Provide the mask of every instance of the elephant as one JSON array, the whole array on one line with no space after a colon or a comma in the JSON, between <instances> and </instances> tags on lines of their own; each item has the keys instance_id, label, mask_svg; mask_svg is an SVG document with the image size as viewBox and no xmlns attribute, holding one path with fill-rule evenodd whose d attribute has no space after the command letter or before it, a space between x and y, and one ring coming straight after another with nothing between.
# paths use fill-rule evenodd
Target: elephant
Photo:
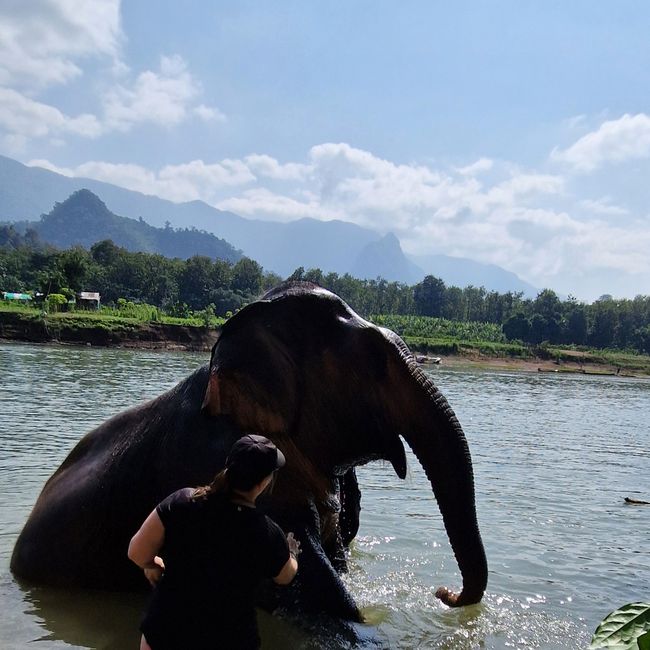
<instances>
[{"instance_id":1,"label":"elephant","mask_svg":"<svg viewBox=\"0 0 650 650\"><path fill-rule=\"evenodd\" d=\"M409 444L431 483L462 578L460 593L443 587L435 593L447 606L464 606L480 602L487 585L488 568L476 514L473 470L468 444L460 424L444 396L419 367L406 345L395 333L364 320L334 293L307 282L284 282L232 316L222 325L209 362L163 395L112 417L83 437L45 485L15 545L10 565L14 575L31 583L122 590L144 588L142 573L127 560L128 541L150 511L167 495L184 486L206 484L223 467L230 446L244 432L258 432L272 439L286 456L286 465L278 474L272 493L258 503L273 519L303 542L299 573L289 589L269 587L260 593L260 604L272 610L279 606L294 612L317 612L348 621L361 621L360 611L339 576L346 570L346 549L358 531L361 498L354 467L379 459L390 462L399 478L406 477L407 463L402 438Z\"/></svg>"}]
</instances>

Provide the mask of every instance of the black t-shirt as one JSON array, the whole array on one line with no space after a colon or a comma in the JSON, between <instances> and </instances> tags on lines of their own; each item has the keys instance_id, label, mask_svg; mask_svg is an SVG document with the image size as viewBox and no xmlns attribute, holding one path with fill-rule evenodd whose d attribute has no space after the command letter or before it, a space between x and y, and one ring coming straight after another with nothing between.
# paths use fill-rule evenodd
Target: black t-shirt
<instances>
[{"instance_id":1,"label":"black t-shirt","mask_svg":"<svg viewBox=\"0 0 650 650\"><path fill-rule=\"evenodd\" d=\"M254 508L237 505L220 496L192 499L193 488L184 488L167 497L156 508L165 529L165 540L161 555L165 563L165 573L153 592L141 629L153 650L189 648L258 648L259 642L254 605L255 590L262 579L276 577L289 559L288 546L283 532L272 520Z\"/></svg>"}]
</instances>

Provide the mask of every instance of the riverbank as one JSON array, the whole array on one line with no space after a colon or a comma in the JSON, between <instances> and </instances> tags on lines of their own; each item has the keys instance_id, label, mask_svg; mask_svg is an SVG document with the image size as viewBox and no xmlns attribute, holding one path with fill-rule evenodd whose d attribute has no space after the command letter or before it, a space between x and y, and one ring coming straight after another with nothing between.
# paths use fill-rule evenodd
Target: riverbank
<instances>
[{"instance_id":1,"label":"riverbank","mask_svg":"<svg viewBox=\"0 0 650 650\"><path fill-rule=\"evenodd\" d=\"M522 372L591 375L630 377L650 377L650 358L646 357L633 367L622 368L616 364L603 362L597 360L589 363L563 362L559 363L539 357L532 357L528 359L517 359L498 357L451 355L440 358L440 363L446 366L460 369L473 368ZM429 367L425 362L424 366Z\"/></svg>"},{"instance_id":2,"label":"riverbank","mask_svg":"<svg viewBox=\"0 0 650 650\"><path fill-rule=\"evenodd\" d=\"M609 353L606 357L599 351L577 353L572 350L558 350L560 356L550 360L546 354L542 357L534 355L526 358L488 355L466 349L462 354L441 355L438 363L422 363L423 367L433 369L438 365L461 370L473 368L479 368L487 370L503 370L507 372L521 372L607 376L626 377L650 377L650 357L645 355L637 355Z\"/></svg>"},{"instance_id":3,"label":"riverbank","mask_svg":"<svg viewBox=\"0 0 650 650\"><path fill-rule=\"evenodd\" d=\"M178 322L144 322L137 319L87 312L45 314L36 310L0 309L0 340L46 343L166 350L209 351L217 338L217 327L202 325L195 319L170 319ZM559 347L548 347L535 351L517 344L500 344L465 341L438 341L405 337L407 343L414 352L441 359L442 365L459 368L468 367L525 372L572 373L589 375L650 376L650 356L610 351L564 349Z\"/></svg>"},{"instance_id":4,"label":"riverbank","mask_svg":"<svg viewBox=\"0 0 650 650\"><path fill-rule=\"evenodd\" d=\"M112 347L199 351L209 351L216 340L217 333L215 328L202 325L155 322L142 322L137 319L94 314L67 313L45 314L34 311L0 310L0 339L36 343L56 343Z\"/></svg>"},{"instance_id":5,"label":"riverbank","mask_svg":"<svg viewBox=\"0 0 650 650\"><path fill-rule=\"evenodd\" d=\"M650 376L650 356L628 351L565 347L558 345L545 344L538 346L530 346L515 342L504 343L487 341L443 340L439 341L417 337L402 336L405 341L418 356L441 358L441 363L457 367L479 367L517 371L579 374L590 375L611 375L632 377L641 376Z\"/></svg>"}]
</instances>

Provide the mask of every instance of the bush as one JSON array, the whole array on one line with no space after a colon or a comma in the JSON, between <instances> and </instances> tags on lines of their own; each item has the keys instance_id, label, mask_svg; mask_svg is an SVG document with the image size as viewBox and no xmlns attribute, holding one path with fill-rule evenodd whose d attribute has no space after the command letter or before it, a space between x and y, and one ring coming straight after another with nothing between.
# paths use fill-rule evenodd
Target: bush
<instances>
[{"instance_id":1,"label":"bush","mask_svg":"<svg viewBox=\"0 0 650 650\"><path fill-rule=\"evenodd\" d=\"M200 310L195 312L195 317L199 319L205 327L216 326L217 322L215 309L215 305L211 303L204 308L206 309Z\"/></svg>"},{"instance_id":2,"label":"bush","mask_svg":"<svg viewBox=\"0 0 650 650\"><path fill-rule=\"evenodd\" d=\"M68 302L76 302L76 295L74 291L72 289L63 287L60 289L60 293L65 296Z\"/></svg>"},{"instance_id":3,"label":"bush","mask_svg":"<svg viewBox=\"0 0 650 650\"><path fill-rule=\"evenodd\" d=\"M67 299L63 294L53 293L48 295L46 299L47 311L54 313L60 311L63 307L67 305Z\"/></svg>"},{"instance_id":4,"label":"bush","mask_svg":"<svg viewBox=\"0 0 650 650\"><path fill-rule=\"evenodd\" d=\"M183 302L176 302L168 309L168 313L170 317L184 319L191 318L193 314L187 303Z\"/></svg>"}]
</instances>

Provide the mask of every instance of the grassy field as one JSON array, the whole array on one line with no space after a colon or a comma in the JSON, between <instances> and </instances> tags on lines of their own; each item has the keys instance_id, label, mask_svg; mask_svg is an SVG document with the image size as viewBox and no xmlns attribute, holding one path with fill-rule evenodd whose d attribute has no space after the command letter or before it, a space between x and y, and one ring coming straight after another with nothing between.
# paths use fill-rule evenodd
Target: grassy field
<instances>
[{"instance_id":1,"label":"grassy field","mask_svg":"<svg viewBox=\"0 0 650 650\"><path fill-rule=\"evenodd\" d=\"M117 346L161 349L209 350L216 339L216 327L225 321L208 312L192 318L175 318L164 315L155 308L145 305L129 306L125 309L111 309L103 308L99 311L46 312L41 309L0 303L0 338L40 343L57 342L98 346Z\"/></svg>"},{"instance_id":2,"label":"grassy field","mask_svg":"<svg viewBox=\"0 0 650 650\"><path fill-rule=\"evenodd\" d=\"M614 350L603 350L555 345L530 346L506 340L499 325L488 323L461 323L444 319L417 316L377 315L369 319L376 324L391 329L401 336L412 350L426 354L441 356L458 356L473 360L505 359L529 362L553 362L560 372L564 370L577 372L583 367L600 366L603 372L623 372L650 375L650 356L628 351Z\"/></svg>"},{"instance_id":3,"label":"grassy field","mask_svg":"<svg viewBox=\"0 0 650 650\"><path fill-rule=\"evenodd\" d=\"M79 328L88 327L104 327L108 329L118 329L126 327L136 327L140 324L147 323L156 323L189 327L217 327L225 322L226 319L210 315L202 316L196 315L190 318L180 318L169 316L156 308L148 305L135 305L131 303L122 309L103 307L98 311L81 310L54 312L47 312L30 306L18 305L0 301L0 312L19 314L26 319L44 319L52 323L67 323Z\"/></svg>"}]
</instances>

